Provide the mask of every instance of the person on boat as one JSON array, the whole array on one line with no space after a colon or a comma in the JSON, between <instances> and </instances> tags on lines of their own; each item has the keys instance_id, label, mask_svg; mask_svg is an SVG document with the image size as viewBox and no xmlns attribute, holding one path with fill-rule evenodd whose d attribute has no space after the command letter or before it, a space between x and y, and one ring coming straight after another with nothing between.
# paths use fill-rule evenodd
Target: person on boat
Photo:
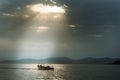
<instances>
[{"instance_id":1,"label":"person on boat","mask_svg":"<svg viewBox=\"0 0 120 80\"><path fill-rule=\"evenodd\" d=\"M39 64L36 66L39 67Z\"/></svg>"},{"instance_id":2,"label":"person on boat","mask_svg":"<svg viewBox=\"0 0 120 80\"><path fill-rule=\"evenodd\" d=\"M51 67L47 66L45 66L49 69Z\"/></svg>"},{"instance_id":3,"label":"person on boat","mask_svg":"<svg viewBox=\"0 0 120 80\"><path fill-rule=\"evenodd\" d=\"M39 67L42 67L42 65L39 65Z\"/></svg>"}]
</instances>

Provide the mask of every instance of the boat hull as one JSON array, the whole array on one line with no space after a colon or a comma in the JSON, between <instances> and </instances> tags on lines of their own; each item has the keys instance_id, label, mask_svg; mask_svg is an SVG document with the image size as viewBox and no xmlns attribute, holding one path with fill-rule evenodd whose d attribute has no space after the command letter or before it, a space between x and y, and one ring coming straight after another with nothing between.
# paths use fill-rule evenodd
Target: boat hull
<instances>
[{"instance_id":1,"label":"boat hull","mask_svg":"<svg viewBox=\"0 0 120 80\"><path fill-rule=\"evenodd\" d=\"M53 67L43 66L38 66L38 70L54 70L54 68Z\"/></svg>"}]
</instances>

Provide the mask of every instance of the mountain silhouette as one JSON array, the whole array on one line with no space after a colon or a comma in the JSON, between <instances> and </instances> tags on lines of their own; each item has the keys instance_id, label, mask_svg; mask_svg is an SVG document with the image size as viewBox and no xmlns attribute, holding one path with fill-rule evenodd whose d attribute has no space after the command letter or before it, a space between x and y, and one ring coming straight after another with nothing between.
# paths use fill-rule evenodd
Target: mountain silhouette
<instances>
[{"instance_id":1,"label":"mountain silhouette","mask_svg":"<svg viewBox=\"0 0 120 80\"><path fill-rule=\"evenodd\" d=\"M8 60L0 61L1 65L2 63L5 64L3 63L10 64L14 64L18 63L21 64L19 63L24 64L30 64L34 63L37 64L41 64L45 63L46 65L46 63L55 64L119 64L120 63L120 59L116 58L106 58L108 57L102 58L91 58L91 57L80 59L73 59L65 57L50 57L52 58L38 59L27 59L13 60Z\"/></svg>"}]
</instances>

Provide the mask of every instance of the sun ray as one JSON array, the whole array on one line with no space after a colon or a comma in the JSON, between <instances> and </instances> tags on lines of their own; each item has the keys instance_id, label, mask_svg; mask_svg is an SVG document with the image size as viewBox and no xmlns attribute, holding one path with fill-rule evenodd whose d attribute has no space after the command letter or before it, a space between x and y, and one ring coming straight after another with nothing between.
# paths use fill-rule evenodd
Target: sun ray
<instances>
[{"instance_id":1,"label":"sun ray","mask_svg":"<svg viewBox=\"0 0 120 80\"><path fill-rule=\"evenodd\" d=\"M46 14L49 13L65 13L65 11L64 7L60 6L55 6L57 5L52 6L43 4L33 4L35 5L31 5L27 6L29 9L35 12Z\"/></svg>"}]
</instances>

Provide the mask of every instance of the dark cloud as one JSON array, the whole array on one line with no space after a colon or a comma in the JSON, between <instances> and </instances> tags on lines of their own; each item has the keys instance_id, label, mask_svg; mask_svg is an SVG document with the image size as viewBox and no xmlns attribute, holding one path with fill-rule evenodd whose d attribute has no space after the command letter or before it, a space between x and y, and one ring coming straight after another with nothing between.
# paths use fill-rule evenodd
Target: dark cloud
<instances>
[{"instance_id":1,"label":"dark cloud","mask_svg":"<svg viewBox=\"0 0 120 80\"><path fill-rule=\"evenodd\" d=\"M109 1L105 0L104 2L104 0L100 1L96 0L98 1L93 0L87 1L88 0L82 1L76 0L78 1L71 1L67 3L66 3L69 7L68 14L70 23L82 24L85 25L102 25L106 24L109 25L116 24L114 25L119 24L120 18L120 14L119 16L120 11L119 8L119 4L120 2L115 0L116 1Z\"/></svg>"}]
</instances>

